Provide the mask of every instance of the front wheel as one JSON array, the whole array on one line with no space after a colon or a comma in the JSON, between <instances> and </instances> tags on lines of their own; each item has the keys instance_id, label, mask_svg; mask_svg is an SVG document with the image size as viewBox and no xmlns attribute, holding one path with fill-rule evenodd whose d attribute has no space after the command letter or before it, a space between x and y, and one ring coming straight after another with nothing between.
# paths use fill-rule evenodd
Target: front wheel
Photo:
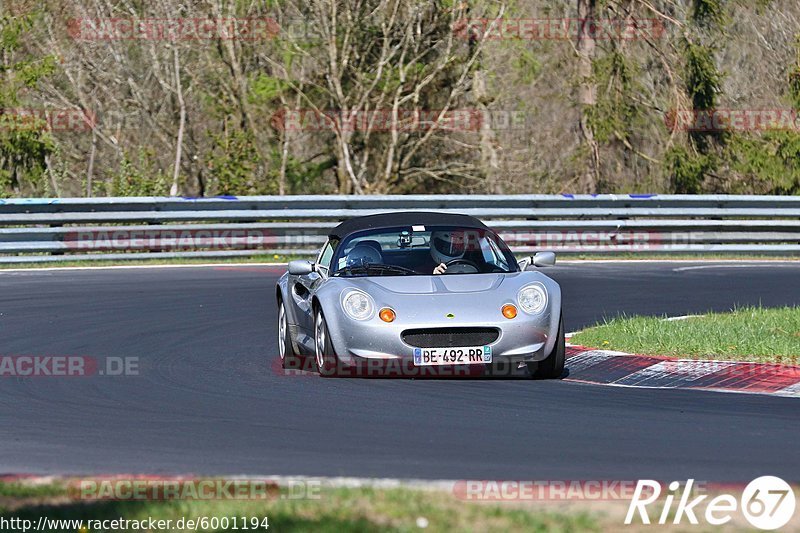
<instances>
[{"instance_id":1,"label":"front wheel","mask_svg":"<svg viewBox=\"0 0 800 533\"><path fill-rule=\"evenodd\" d=\"M279 298L278 305L278 346L281 363L283 369L292 368L297 359L297 355L294 351L289 330L286 310L283 301Z\"/></svg>"},{"instance_id":2,"label":"front wheel","mask_svg":"<svg viewBox=\"0 0 800 533\"><path fill-rule=\"evenodd\" d=\"M338 367L338 359L335 353L331 342L328 328L321 308L318 308L315 313L315 356L317 368L321 377L329 377L334 376Z\"/></svg>"},{"instance_id":3,"label":"front wheel","mask_svg":"<svg viewBox=\"0 0 800 533\"><path fill-rule=\"evenodd\" d=\"M559 324L556 342L552 351L543 361L536 363L529 363L528 366L530 372L533 377L539 379L557 379L563 374L565 365L565 338L563 320L563 314L559 319Z\"/></svg>"}]
</instances>

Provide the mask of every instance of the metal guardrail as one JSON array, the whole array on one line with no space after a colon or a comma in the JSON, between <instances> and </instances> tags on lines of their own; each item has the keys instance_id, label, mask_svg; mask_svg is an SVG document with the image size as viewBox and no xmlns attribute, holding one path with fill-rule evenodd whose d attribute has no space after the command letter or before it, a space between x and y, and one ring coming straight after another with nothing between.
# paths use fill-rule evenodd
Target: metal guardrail
<instances>
[{"instance_id":1,"label":"metal guardrail","mask_svg":"<svg viewBox=\"0 0 800 533\"><path fill-rule=\"evenodd\" d=\"M464 213L478 217L499 232L516 253L550 250L568 254L698 253L703 254L800 254L800 197L704 195L452 195L340 196L274 196L187 198L140 197L130 198L0 199L0 263L43 262L96 259L122 260L127 259L193 257L228 257L278 254L295 256L312 255L324 241L328 230L341 220L355 216L398 210L423 210Z\"/></svg>"}]
</instances>

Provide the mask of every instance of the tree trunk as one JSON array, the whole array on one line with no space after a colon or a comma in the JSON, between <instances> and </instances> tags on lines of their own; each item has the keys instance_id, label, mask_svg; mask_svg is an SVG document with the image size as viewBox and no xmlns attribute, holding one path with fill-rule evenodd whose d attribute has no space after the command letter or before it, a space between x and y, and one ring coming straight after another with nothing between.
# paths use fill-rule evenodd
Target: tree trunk
<instances>
[{"instance_id":1,"label":"tree trunk","mask_svg":"<svg viewBox=\"0 0 800 533\"><path fill-rule=\"evenodd\" d=\"M177 94L179 105L179 127L177 135L172 184L170 190L170 196L177 196L179 187L179 178L183 139L186 115L186 107L184 102L181 82L180 77L180 66L177 48L174 49L174 63L176 83Z\"/></svg>"},{"instance_id":2,"label":"tree trunk","mask_svg":"<svg viewBox=\"0 0 800 533\"><path fill-rule=\"evenodd\" d=\"M592 110L596 104L597 98L597 90L593 72L593 65L596 48L596 0L577 0L579 27L577 38L578 68L579 85L578 90L578 100L581 115L580 122L580 127L585 147L589 154L585 168L581 169L581 175L579 181L580 192L592 194L597 192L599 177L599 149L589 119Z\"/></svg>"},{"instance_id":3,"label":"tree trunk","mask_svg":"<svg viewBox=\"0 0 800 533\"><path fill-rule=\"evenodd\" d=\"M474 97L481 115L480 132L481 170L486 177L487 192L491 194L498 194L503 193L497 179L498 177L499 161L496 146L496 137L493 127L491 112L488 105L492 101L492 97L487 93L485 71L477 70L474 75L472 88Z\"/></svg>"},{"instance_id":4,"label":"tree trunk","mask_svg":"<svg viewBox=\"0 0 800 533\"><path fill-rule=\"evenodd\" d=\"M91 147L87 171L86 178L86 197L89 198L93 196L93 175L97 144L97 139L96 124L93 124L92 131L92 136Z\"/></svg>"}]
</instances>

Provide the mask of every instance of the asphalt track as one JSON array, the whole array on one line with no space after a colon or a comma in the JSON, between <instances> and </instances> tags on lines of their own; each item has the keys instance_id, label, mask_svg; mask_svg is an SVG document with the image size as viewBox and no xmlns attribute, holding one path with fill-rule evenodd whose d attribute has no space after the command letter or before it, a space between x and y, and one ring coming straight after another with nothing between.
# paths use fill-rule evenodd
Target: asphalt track
<instances>
[{"instance_id":1,"label":"asphalt track","mask_svg":"<svg viewBox=\"0 0 800 533\"><path fill-rule=\"evenodd\" d=\"M281 269L266 267L223 267L0 272L0 355L77 355L139 358L139 376L51 377L0 377L0 472L47 474L98 474L102 473L308 475L452 479L687 479L743 482L768 473L800 482L800 403L797 399L693 391L625 389L561 381L495 380L403 380L321 379L314 376L282 376L271 370L268 360L275 355L274 283ZM759 264L632 263L562 265L547 271L564 287L566 327L573 330L618 313L678 315L728 309L737 304L784 305L800 302L800 264L775 263Z\"/></svg>"}]
</instances>

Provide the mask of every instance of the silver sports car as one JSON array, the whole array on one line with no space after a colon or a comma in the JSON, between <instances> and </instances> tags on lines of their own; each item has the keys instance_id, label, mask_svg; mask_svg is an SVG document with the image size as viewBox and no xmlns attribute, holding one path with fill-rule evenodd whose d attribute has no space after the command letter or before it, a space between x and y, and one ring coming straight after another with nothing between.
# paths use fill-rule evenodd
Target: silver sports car
<instances>
[{"instance_id":1,"label":"silver sports car","mask_svg":"<svg viewBox=\"0 0 800 533\"><path fill-rule=\"evenodd\" d=\"M321 375L342 375L338 369L400 362L411 368L433 367L437 369L465 365L471 368L502 366L529 372L535 377L558 378L564 370L565 352L560 286L536 268L555 264L555 255L546 251L518 262L501 238L477 219L464 215L424 212L398 212L349 219L333 229L315 261L293 260L277 283L280 358L285 369L295 360L312 356Z\"/></svg>"}]
</instances>

